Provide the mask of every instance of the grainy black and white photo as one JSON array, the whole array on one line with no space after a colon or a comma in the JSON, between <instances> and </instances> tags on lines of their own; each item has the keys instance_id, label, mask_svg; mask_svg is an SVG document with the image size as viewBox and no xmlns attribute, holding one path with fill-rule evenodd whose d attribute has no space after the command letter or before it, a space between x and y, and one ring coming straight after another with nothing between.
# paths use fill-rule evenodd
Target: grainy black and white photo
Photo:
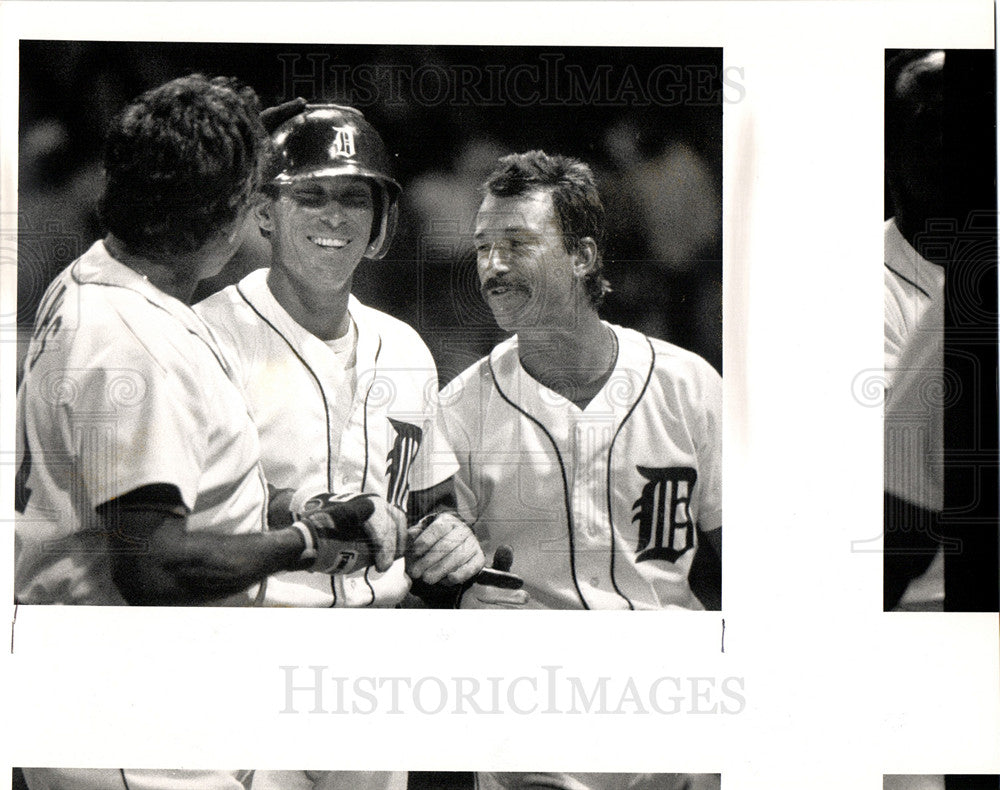
<instances>
[{"instance_id":1,"label":"grainy black and white photo","mask_svg":"<svg viewBox=\"0 0 1000 790\"><path fill-rule=\"evenodd\" d=\"M193 770L24 768L14 770L13 790L340 790L345 787L354 790L720 790L720 776L716 774L586 773L543 772L451 772L437 771L402 772L294 770L197 771Z\"/></svg>"},{"instance_id":2,"label":"grainy black and white photo","mask_svg":"<svg viewBox=\"0 0 1000 790\"><path fill-rule=\"evenodd\" d=\"M991 50L886 50L885 105L885 407L884 609L904 611L997 611L1000 600L1000 519L998 515L1000 452L997 440L997 265L995 52Z\"/></svg>"},{"instance_id":3,"label":"grainy black and white photo","mask_svg":"<svg viewBox=\"0 0 1000 790\"><path fill-rule=\"evenodd\" d=\"M717 48L493 47L153 43L34 40L20 42L18 449L15 599L19 603L513 609L717 609L721 608L722 89L742 90Z\"/></svg>"}]
</instances>

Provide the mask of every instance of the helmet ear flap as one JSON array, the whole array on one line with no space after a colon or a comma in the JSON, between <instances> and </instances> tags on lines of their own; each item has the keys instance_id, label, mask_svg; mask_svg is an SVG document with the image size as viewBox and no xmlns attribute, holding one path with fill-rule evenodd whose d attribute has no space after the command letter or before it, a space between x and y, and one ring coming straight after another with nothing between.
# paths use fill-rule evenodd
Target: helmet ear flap
<instances>
[{"instance_id":1,"label":"helmet ear flap","mask_svg":"<svg viewBox=\"0 0 1000 790\"><path fill-rule=\"evenodd\" d=\"M365 257L372 260L380 260L387 253L398 224L399 212L398 201L389 194L389 190L383 187L378 190L381 194L381 208L376 219L377 228L373 226L372 238L366 250Z\"/></svg>"}]
</instances>

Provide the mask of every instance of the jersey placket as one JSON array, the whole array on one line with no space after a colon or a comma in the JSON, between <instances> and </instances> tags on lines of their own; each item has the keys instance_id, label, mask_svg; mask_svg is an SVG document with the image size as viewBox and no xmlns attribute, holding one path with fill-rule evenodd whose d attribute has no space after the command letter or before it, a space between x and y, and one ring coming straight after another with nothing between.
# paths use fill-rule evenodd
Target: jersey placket
<instances>
[{"instance_id":1,"label":"jersey placket","mask_svg":"<svg viewBox=\"0 0 1000 790\"><path fill-rule=\"evenodd\" d=\"M613 593L609 570L610 543L603 482L606 478L606 466L607 448L613 432L612 419L606 414L590 415L580 412L572 415L569 422L570 462L569 478L570 498L574 528L577 581L592 606L590 590L600 598Z\"/></svg>"}]
</instances>

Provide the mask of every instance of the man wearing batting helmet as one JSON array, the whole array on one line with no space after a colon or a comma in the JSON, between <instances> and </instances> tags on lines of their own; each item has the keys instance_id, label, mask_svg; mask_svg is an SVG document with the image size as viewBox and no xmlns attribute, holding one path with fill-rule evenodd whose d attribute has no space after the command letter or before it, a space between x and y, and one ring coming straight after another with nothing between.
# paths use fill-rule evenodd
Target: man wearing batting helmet
<instances>
[{"instance_id":1,"label":"man wearing batting helmet","mask_svg":"<svg viewBox=\"0 0 1000 790\"><path fill-rule=\"evenodd\" d=\"M454 457L439 436L436 368L428 349L411 327L358 301L351 293L354 272L364 259L384 256L395 229L400 187L390 174L389 158L380 136L357 109L336 105L307 105L299 99L269 112L274 153L255 219L272 246L271 268L258 270L199 304L196 310L214 328L234 366L261 434L263 465L269 482L286 490L290 510L311 493L372 494L380 515L395 524L399 538L395 555L406 559L343 573L298 573L283 575L269 587L268 604L337 607L394 606L404 598L412 579L460 584L480 571L484 558L474 535L448 508L453 499Z\"/></svg>"},{"instance_id":2,"label":"man wearing batting helmet","mask_svg":"<svg viewBox=\"0 0 1000 790\"><path fill-rule=\"evenodd\" d=\"M602 321L597 310L609 285L601 275L604 211L589 167L576 159L535 151L503 158L486 183L474 235L482 294L500 326L515 334L459 376L441 393L446 430L458 460L459 514L473 526L487 554L501 544L513 549L512 572L524 578L523 590L507 590L475 585L463 595L461 605L600 609L704 608L688 580L699 545L721 553L721 378L702 358L672 345ZM718 607L719 591L717 582L705 601Z\"/></svg>"}]
</instances>

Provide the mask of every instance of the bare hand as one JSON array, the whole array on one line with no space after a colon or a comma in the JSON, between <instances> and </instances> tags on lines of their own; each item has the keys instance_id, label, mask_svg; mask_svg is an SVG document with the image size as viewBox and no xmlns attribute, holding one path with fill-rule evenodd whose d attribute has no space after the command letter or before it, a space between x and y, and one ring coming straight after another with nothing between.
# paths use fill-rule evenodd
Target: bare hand
<instances>
[{"instance_id":1,"label":"bare hand","mask_svg":"<svg viewBox=\"0 0 1000 790\"><path fill-rule=\"evenodd\" d=\"M375 511L362 528L375 548L375 566L378 571L387 572L395 560L403 556L407 543L406 515L402 510L379 497L373 497Z\"/></svg>"},{"instance_id":2,"label":"bare hand","mask_svg":"<svg viewBox=\"0 0 1000 790\"><path fill-rule=\"evenodd\" d=\"M443 512L430 519L425 519L409 530L409 547L406 553L406 570L411 579L420 579L428 584L435 584L443 580L450 584L460 584L472 578L484 567L485 559L478 541L469 527L451 512Z\"/></svg>"}]
</instances>

